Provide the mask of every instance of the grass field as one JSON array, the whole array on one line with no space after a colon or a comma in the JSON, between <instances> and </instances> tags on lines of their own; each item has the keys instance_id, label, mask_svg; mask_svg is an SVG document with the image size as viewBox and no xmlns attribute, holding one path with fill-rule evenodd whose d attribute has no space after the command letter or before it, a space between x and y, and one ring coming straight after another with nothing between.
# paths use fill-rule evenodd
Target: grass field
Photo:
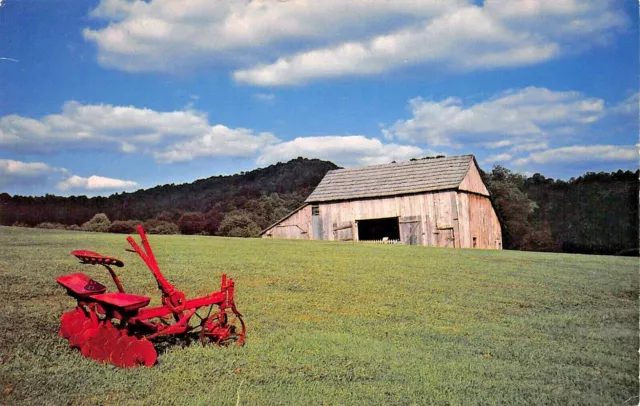
<instances>
[{"instance_id":1,"label":"grass field","mask_svg":"<svg viewBox=\"0 0 640 406\"><path fill-rule=\"evenodd\" d=\"M426 248L418 247L319 242L175 236L149 236L164 274L191 298L217 290L222 271L236 279L236 301L248 325L247 345L241 349L176 345L160 355L156 367L122 370L84 358L57 335L60 315L75 304L53 280L58 275L82 271L115 289L103 268L79 265L68 251L83 248L122 258L126 266L118 271L127 291L153 296L153 305L159 302L156 285L150 272L135 254L124 252L125 237L117 235L0 227L0 404L201 404L205 405L322 404L638 404L638 260L633 258Z\"/></svg>"}]
</instances>

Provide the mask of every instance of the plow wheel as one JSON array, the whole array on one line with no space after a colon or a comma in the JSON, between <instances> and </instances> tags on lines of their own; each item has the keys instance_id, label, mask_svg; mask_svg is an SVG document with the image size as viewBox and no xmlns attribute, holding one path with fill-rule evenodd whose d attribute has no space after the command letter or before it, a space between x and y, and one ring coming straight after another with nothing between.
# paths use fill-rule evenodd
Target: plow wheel
<instances>
[{"instance_id":1,"label":"plow wheel","mask_svg":"<svg viewBox=\"0 0 640 406\"><path fill-rule=\"evenodd\" d=\"M155 365L157 358L157 353L152 343L144 338L140 339L134 339L126 349L122 357L122 363L124 367L145 366L149 367Z\"/></svg>"},{"instance_id":2,"label":"plow wheel","mask_svg":"<svg viewBox=\"0 0 640 406\"><path fill-rule=\"evenodd\" d=\"M230 346L243 346L246 335L246 327L242 319L239 314L235 313L230 309L226 309L215 314L209 318L203 321L200 336L200 340L204 345L211 341L217 345Z\"/></svg>"}]
</instances>

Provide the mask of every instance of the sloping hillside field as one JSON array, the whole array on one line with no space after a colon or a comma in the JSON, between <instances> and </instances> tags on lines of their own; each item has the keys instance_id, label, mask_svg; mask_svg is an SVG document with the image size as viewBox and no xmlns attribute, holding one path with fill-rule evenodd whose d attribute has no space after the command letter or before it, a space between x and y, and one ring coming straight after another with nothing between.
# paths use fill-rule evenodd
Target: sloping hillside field
<instances>
[{"instance_id":1,"label":"sloping hillside field","mask_svg":"<svg viewBox=\"0 0 640 406\"><path fill-rule=\"evenodd\" d=\"M236 301L248 325L247 345L242 348L202 347L199 343L172 347L161 353L155 368L119 369L83 357L58 336L59 316L75 304L53 280L58 275L81 271L115 289L104 268L79 265L68 251L83 248L121 258L126 264L118 273L128 292L153 296L152 306L160 302L153 277L139 257L123 250L127 244L123 235L40 230L0 227L0 404L288 404L572 404L636 404L638 367L638 260L633 258L426 248L420 247L298 241L229 239L193 236L149 236L164 275L193 298L218 289L222 271L236 279Z\"/></svg>"}]
</instances>

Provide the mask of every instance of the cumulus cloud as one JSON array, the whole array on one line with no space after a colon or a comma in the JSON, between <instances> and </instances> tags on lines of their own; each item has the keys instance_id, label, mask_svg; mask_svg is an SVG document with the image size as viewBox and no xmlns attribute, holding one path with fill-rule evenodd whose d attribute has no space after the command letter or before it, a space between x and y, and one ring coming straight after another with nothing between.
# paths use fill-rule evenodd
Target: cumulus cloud
<instances>
[{"instance_id":1,"label":"cumulus cloud","mask_svg":"<svg viewBox=\"0 0 640 406\"><path fill-rule=\"evenodd\" d=\"M94 192L99 191L112 191L133 190L139 186L136 182L104 177L94 175L86 178L71 174L68 169L52 166L43 162L26 162L8 159L0 159L0 185L17 186L42 185L56 185L57 190L64 191L72 189L80 191Z\"/></svg>"},{"instance_id":2,"label":"cumulus cloud","mask_svg":"<svg viewBox=\"0 0 640 406\"><path fill-rule=\"evenodd\" d=\"M330 136L302 137L289 141L269 146L264 149L257 160L257 164L271 164L286 161L301 156L311 158L318 158L332 161L342 166L357 166L379 164L395 161L405 161L411 158L416 158L436 154L418 147L394 144L384 144L380 140L357 135L347 136Z\"/></svg>"},{"instance_id":3,"label":"cumulus cloud","mask_svg":"<svg viewBox=\"0 0 640 406\"><path fill-rule=\"evenodd\" d=\"M510 2L487 0L480 6L471 1L407 0L327 0L320 2L309 0L284 1L272 0L232 0L221 2L194 0L175 2L159 0L102 0L92 15L109 23L101 28L84 30L84 37L98 46L98 60L104 65L131 71L161 70L168 71L199 65L245 66L234 73L237 81L259 85L281 85L301 83L319 78L381 73L407 64L424 64L464 70L517 66L538 63L601 42L625 24L626 19L611 0L546 0Z\"/></svg>"},{"instance_id":4,"label":"cumulus cloud","mask_svg":"<svg viewBox=\"0 0 640 406\"><path fill-rule=\"evenodd\" d=\"M206 114L189 108L177 111L163 112L131 106L115 106L106 104L84 105L74 101L65 103L60 114L53 114L37 119L13 115L0 117L0 147L14 151L39 153L75 149L95 149L115 151L126 153L140 152L152 155L164 162L172 162L198 156L253 156L258 148L267 143L274 142L275 137L267 133L254 134L252 130L239 128L233 129L220 125L210 125Z\"/></svg>"},{"instance_id":5,"label":"cumulus cloud","mask_svg":"<svg viewBox=\"0 0 640 406\"><path fill-rule=\"evenodd\" d=\"M226 156L253 156L256 152L269 145L277 142L278 140L272 133L266 132L255 134L252 130L240 128L238 129L231 129L222 125L216 125L210 129L207 133L194 137L184 142L174 144L162 152L155 152L154 156L158 162L169 163L192 160L197 157Z\"/></svg>"},{"instance_id":6,"label":"cumulus cloud","mask_svg":"<svg viewBox=\"0 0 640 406\"><path fill-rule=\"evenodd\" d=\"M12 184L44 182L47 178L61 174L68 173L67 169L54 167L42 162L25 162L7 159L0 159L0 184Z\"/></svg>"},{"instance_id":7,"label":"cumulus cloud","mask_svg":"<svg viewBox=\"0 0 640 406\"><path fill-rule=\"evenodd\" d=\"M58 190L65 191L72 189L87 191L102 191L109 190L113 191L134 190L139 187L136 182L111 178L98 176L94 175L87 178L74 175L60 182L56 186Z\"/></svg>"},{"instance_id":8,"label":"cumulus cloud","mask_svg":"<svg viewBox=\"0 0 640 406\"><path fill-rule=\"evenodd\" d=\"M517 159L512 163L517 166L521 166L532 164L567 163L586 162L592 163L597 162L629 162L638 160L638 150L637 146L631 145L572 145L533 153L526 157Z\"/></svg>"},{"instance_id":9,"label":"cumulus cloud","mask_svg":"<svg viewBox=\"0 0 640 406\"><path fill-rule=\"evenodd\" d=\"M501 154L497 154L488 156L488 157L483 160L483 163L490 164L492 164L502 162L506 162L512 159L512 155L507 153L503 153Z\"/></svg>"},{"instance_id":10,"label":"cumulus cloud","mask_svg":"<svg viewBox=\"0 0 640 406\"><path fill-rule=\"evenodd\" d=\"M280 58L274 62L236 71L234 77L236 81L267 86L300 84L316 78L377 74L406 64L429 63L441 64L454 69L469 70L484 68L520 66L541 62L550 59L558 54L559 46L552 42L543 41L536 37L510 30L493 20L489 14L480 7L470 6L436 18L387 34L376 36L365 41L350 41L327 47L304 51L291 56Z\"/></svg>"},{"instance_id":11,"label":"cumulus cloud","mask_svg":"<svg viewBox=\"0 0 640 406\"><path fill-rule=\"evenodd\" d=\"M243 61L248 54L270 54L277 51L277 46L291 47L302 41L336 41L345 36L361 36L375 31L371 24L376 21L384 27L395 26L393 20L402 17L404 22L438 14L455 6L458 0L452 2L400 0L391 5L385 1L354 1L328 0L321 2L310 0L301 0L286 2L275 0L230 0L223 2L213 2L206 0L191 0L178 3L158 0L145 1L103 0L91 15L109 22L106 27L94 30L88 28L83 31L85 39L97 43L100 63L131 71L168 70L184 67L194 63L214 64L218 61Z\"/></svg>"},{"instance_id":12,"label":"cumulus cloud","mask_svg":"<svg viewBox=\"0 0 640 406\"><path fill-rule=\"evenodd\" d=\"M545 142L544 138L554 135L573 134L577 129L601 119L605 109L603 100L598 98L589 98L578 92L558 92L543 88L529 87L524 89L510 90L487 100L467 107L462 100L452 97L438 101L430 101L419 97L410 100L409 104L413 118L406 120L400 120L387 129L383 130L386 136L413 142L423 142L431 146L444 146L459 147L464 144L476 144L491 148L497 148L512 145L517 149L524 150L518 144L532 146Z\"/></svg>"}]
</instances>

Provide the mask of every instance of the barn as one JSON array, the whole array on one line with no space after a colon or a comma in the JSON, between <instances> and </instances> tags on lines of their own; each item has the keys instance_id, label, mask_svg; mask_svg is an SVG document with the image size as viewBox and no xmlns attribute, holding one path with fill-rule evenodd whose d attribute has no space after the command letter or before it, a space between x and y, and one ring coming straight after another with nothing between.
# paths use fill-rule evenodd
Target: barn
<instances>
[{"instance_id":1,"label":"barn","mask_svg":"<svg viewBox=\"0 0 640 406\"><path fill-rule=\"evenodd\" d=\"M415 160L405 162L329 171L303 205L281 220L262 231L261 236L267 238L355 241L397 241L405 244L442 247L498 249L502 248L501 224L490 199L488 191L481 178L476 160L473 155L463 155Z\"/></svg>"}]
</instances>

